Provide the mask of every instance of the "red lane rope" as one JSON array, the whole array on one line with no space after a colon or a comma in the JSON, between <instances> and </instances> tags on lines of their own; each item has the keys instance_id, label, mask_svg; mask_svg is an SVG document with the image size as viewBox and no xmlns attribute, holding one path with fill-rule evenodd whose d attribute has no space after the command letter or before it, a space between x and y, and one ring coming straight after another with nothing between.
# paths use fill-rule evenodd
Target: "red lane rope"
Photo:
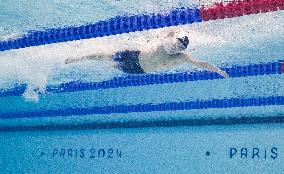
<instances>
[{"instance_id":1,"label":"red lane rope","mask_svg":"<svg viewBox=\"0 0 284 174\"><path fill-rule=\"evenodd\" d=\"M220 19L236 17L253 14L263 13L280 10L284 10L284 0L249 0L237 1L233 0L235 1L225 2L215 3L214 5L206 6L202 6L200 10L201 16L202 21L206 21Z\"/></svg>"}]
</instances>

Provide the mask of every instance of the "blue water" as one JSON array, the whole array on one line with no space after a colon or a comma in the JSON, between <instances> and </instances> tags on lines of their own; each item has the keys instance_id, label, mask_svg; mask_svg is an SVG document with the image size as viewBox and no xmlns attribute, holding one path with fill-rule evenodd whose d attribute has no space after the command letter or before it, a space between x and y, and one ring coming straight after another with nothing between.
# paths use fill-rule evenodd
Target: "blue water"
<instances>
[{"instance_id":1,"label":"blue water","mask_svg":"<svg viewBox=\"0 0 284 174\"><path fill-rule=\"evenodd\" d=\"M61 131L0 133L0 173L75 173L89 171L103 173L192 173L223 173L229 170L233 173L265 173L280 173L283 169L283 125L270 125L217 126L199 127L153 128L76 131ZM278 74L198 81L117 88L57 93L46 93L45 88L73 81L86 82L99 82L126 75L113 68L109 61L89 61L67 65L63 64L66 58L82 56L94 53L106 53L128 48L139 49L149 45L145 44L148 39L155 45L158 41L154 40L168 29L158 29L101 38L53 44L10 51L0 52L0 93L10 90L19 85L26 85L25 94L17 96L0 97L0 115L5 113L34 112L49 110L67 110L71 108L83 108L126 105L153 104L220 99L284 96L284 74ZM284 11L267 13L199 23L176 27L182 28L190 34L190 47L187 51L195 57L221 67L231 67L235 65L244 65L282 61L284 54ZM92 23L119 15L165 12L173 8L209 3L212 1L141 1L137 0L77 1L9 0L0 0L0 40L17 37L35 30L45 30L51 28L70 26L78 26ZM284 107L279 105L242 107L145 112L83 115L78 114L65 116L39 117L14 119L0 119L0 127L7 126L13 127L24 126L74 125L79 124L137 121L194 119L207 118L211 119L222 118L261 117L281 116L284 112ZM122 149L123 157L118 159L92 161L83 159L52 157L53 148L93 148L108 148L113 147ZM241 147L267 149L278 147L278 159L251 159L229 158L228 152L229 147ZM173 73L183 71L201 71L190 64L183 64L169 70L163 70L153 73ZM204 155L206 151L212 152L210 158ZM38 89L42 93L35 93Z\"/></svg>"}]
</instances>

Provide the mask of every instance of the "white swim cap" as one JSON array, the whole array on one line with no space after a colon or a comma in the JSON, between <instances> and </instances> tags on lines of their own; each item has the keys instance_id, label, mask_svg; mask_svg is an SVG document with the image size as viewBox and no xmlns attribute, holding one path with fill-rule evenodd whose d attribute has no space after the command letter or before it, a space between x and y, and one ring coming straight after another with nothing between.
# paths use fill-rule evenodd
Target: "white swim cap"
<instances>
[{"instance_id":1,"label":"white swim cap","mask_svg":"<svg viewBox=\"0 0 284 174\"><path fill-rule=\"evenodd\" d=\"M188 37L186 32L182 31L179 31L175 32L171 32L164 38L163 43L162 42L165 51L170 55L178 54L180 53L187 48L189 41Z\"/></svg>"}]
</instances>

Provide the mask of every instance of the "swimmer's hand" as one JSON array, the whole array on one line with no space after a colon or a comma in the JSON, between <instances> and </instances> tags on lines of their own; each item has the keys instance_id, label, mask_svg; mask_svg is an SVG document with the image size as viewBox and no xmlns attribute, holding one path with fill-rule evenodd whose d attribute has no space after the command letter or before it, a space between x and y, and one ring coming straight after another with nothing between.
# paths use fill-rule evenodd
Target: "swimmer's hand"
<instances>
[{"instance_id":1,"label":"swimmer's hand","mask_svg":"<svg viewBox=\"0 0 284 174\"><path fill-rule=\"evenodd\" d=\"M195 59L190 55L186 55L187 57L187 59L189 62L190 63L205 69L211 71L215 72L219 74L225 78L229 77L229 75L224 71L217 67L213 65L208 63L209 62L202 61Z\"/></svg>"},{"instance_id":2,"label":"swimmer's hand","mask_svg":"<svg viewBox=\"0 0 284 174\"><path fill-rule=\"evenodd\" d=\"M219 70L221 71L216 72L225 78L228 78L229 76L225 71Z\"/></svg>"}]
</instances>

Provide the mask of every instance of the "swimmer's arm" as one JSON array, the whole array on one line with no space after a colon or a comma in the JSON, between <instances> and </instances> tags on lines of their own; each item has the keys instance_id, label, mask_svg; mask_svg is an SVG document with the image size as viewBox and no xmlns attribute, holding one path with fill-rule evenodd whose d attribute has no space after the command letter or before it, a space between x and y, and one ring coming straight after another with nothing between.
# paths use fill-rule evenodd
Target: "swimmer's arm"
<instances>
[{"instance_id":1,"label":"swimmer's arm","mask_svg":"<svg viewBox=\"0 0 284 174\"><path fill-rule=\"evenodd\" d=\"M95 54L91 54L93 55L89 55L81 57L76 58L72 57L65 59L65 64L68 64L81 61L90 60L99 60L104 59L111 60L111 55Z\"/></svg>"},{"instance_id":2,"label":"swimmer's arm","mask_svg":"<svg viewBox=\"0 0 284 174\"><path fill-rule=\"evenodd\" d=\"M208 62L198 60L194 58L190 55L186 55L187 57L187 61L188 59L189 63L191 63L197 66L205 69L211 71L215 72L226 78L226 77L230 77L229 76L225 71L223 71L219 68L213 65L208 63Z\"/></svg>"}]
</instances>

